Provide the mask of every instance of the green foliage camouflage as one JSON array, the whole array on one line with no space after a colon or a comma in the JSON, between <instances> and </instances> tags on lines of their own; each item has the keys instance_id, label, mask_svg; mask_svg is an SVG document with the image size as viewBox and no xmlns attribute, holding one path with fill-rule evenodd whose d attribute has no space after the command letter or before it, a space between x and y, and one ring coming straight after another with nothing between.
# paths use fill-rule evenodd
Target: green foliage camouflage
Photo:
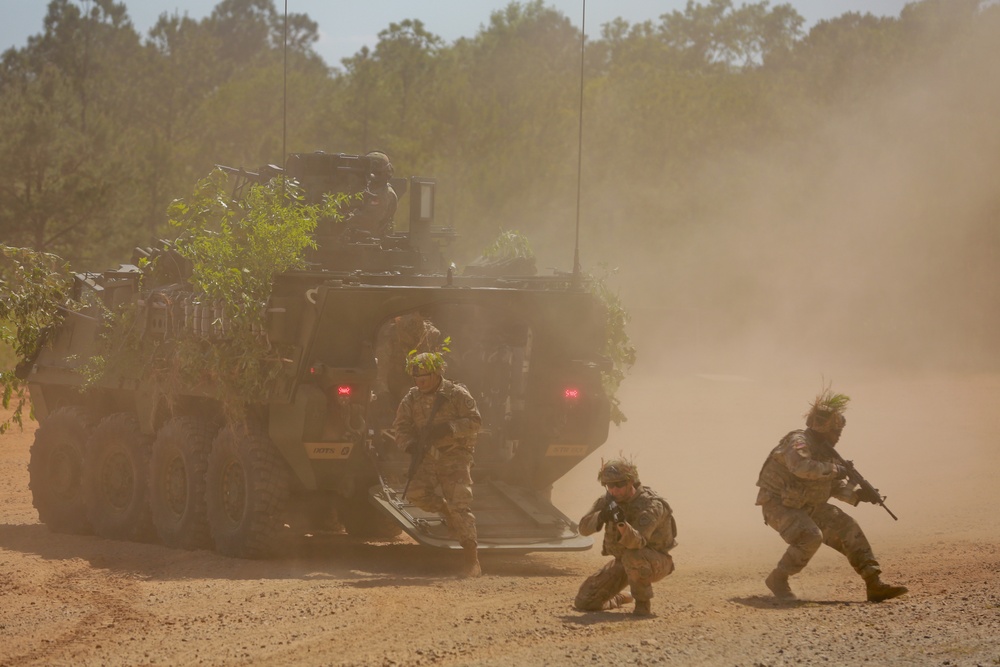
<instances>
[{"instance_id":1,"label":"green foliage camouflage","mask_svg":"<svg viewBox=\"0 0 1000 667\"><path fill-rule=\"evenodd\" d=\"M47 332L62 321L62 311L69 303L69 292L72 280L68 265L58 256L25 248L16 248L0 244L0 342L10 350L15 358L27 362L34 359L44 342ZM2 388L2 405L5 410L14 407L11 415L0 424L0 434L5 433L13 423L23 427L23 411L27 402L26 383L16 369L5 365L0 372L0 384Z\"/></svg>"},{"instance_id":2,"label":"green foliage camouflage","mask_svg":"<svg viewBox=\"0 0 1000 667\"><path fill-rule=\"evenodd\" d=\"M166 340L143 335L137 324L137 304L131 303L106 314L112 324L105 329L102 353L90 361L86 371L92 382L108 375L149 378L163 394L169 396L200 387L211 387L230 419L241 418L244 405L265 401L277 387L285 361L282 349L271 344L264 333L265 310L275 275L285 271L304 268L306 250L315 247L314 234L317 224L336 224L342 217L339 210L344 198L327 198L322 205L306 205L298 184L278 178L266 184L252 185L239 200L227 193L227 175L219 168L198 183L190 197L174 201L169 208L170 223L181 232L172 247L192 265L187 287L171 293L158 292L159 298L191 297L197 303L211 304L216 315L209 334L181 328ZM155 276L162 257L145 269L149 277Z\"/></svg>"},{"instance_id":3,"label":"green foliage camouflage","mask_svg":"<svg viewBox=\"0 0 1000 667\"><path fill-rule=\"evenodd\" d=\"M619 294L609 286L608 281L615 272L605 266L602 273L590 277L586 287L603 303L606 314L606 331L607 339L604 353L612 362L611 369L602 373L603 386L611 402L611 419L614 424L619 425L627 420L617 395L618 389L636 360L637 352L627 331L627 326L630 320L629 313L625 308Z\"/></svg>"},{"instance_id":4,"label":"green foliage camouflage","mask_svg":"<svg viewBox=\"0 0 1000 667\"><path fill-rule=\"evenodd\" d=\"M495 240L481 253L484 258L496 260L500 259L504 260L517 259L533 259L535 254L527 237L516 230L502 230Z\"/></svg>"}]
</instances>

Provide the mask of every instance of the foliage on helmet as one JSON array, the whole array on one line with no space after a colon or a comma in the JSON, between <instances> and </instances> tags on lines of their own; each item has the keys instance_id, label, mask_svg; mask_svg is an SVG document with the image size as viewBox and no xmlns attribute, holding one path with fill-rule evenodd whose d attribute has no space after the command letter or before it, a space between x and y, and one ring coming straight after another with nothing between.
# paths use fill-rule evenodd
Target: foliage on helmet
<instances>
[{"instance_id":1,"label":"foliage on helmet","mask_svg":"<svg viewBox=\"0 0 1000 667\"><path fill-rule=\"evenodd\" d=\"M846 421L843 415L851 398L845 394L833 392L831 387L827 386L810 405L810 411L805 415L807 427L819 432L825 432L838 427L842 428Z\"/></svg>"},{"instance_id":2,"label":"foliage on helmet","mask_svg":"<svg viewBox=\"0 0 1000 667\"><path fill-rule=\"evenodd\" d=\"M422 352L418 349L412 349L408 352L404 365L406 373L411 375L414 368L418 369L442 374L447 366L444 355L450 352L451 336L444 339L437 347L435 351ZM419 321L422 329L425 321L421 315Z\"/></svg>"},{"instance_id":3,"label":"foliage on helmet","mask_svg":"<svg viewBox=\"0 0 1000 667\"><path fill-rule=\"evenodd\" d=\"M406 370L411 375L414 371L429 372L438 374L442 374L447 366L442 354L435 352L428 352L418 353L414 350L408 354L406 362Z\"/></svg>"},{"instance_id":4,"label":"foliage on helmet","mask_svg":"<svg viewBox=\"0 0 1000 667\"><path fill-rule=\"evenodd\" d=\"M598 481L603 485L610 483L624 481L630 481L633 483L638 483L639 479L637 468L633 461L623 456L606 461L602 459L602 463L598 473Z\"/></svg>"}]
</instances>

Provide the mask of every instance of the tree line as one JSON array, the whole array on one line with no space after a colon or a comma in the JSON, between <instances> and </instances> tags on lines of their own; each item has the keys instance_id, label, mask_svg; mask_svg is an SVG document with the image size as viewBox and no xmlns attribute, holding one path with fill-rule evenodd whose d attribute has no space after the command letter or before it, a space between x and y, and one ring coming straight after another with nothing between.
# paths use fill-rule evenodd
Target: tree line
<instances>
[{"instance_id":1,"label":"tree line","mask_svg":"<svg viewBox=\"0 0 1000 667\"><path fill-rule=\"evenodd\" d=\"M281 14L272 0L222 0L201 20L166 14L143 36L131 24L125 2L50 0L41 32L0 58L0 235L6 243L58 254L78 270L106 268L127 260L132 249L168 236L165 210L217 164L249 167L283 163L283 150L361 153L378 148L391 154L397 173L435 176L439 183L438 223L456 227L462 235L457 251L468 261L503 229L519 229L564 266L571 259L579 176L584 257L620 262L661 243L676 247L692 241L695 229L739 229L732 202L751 201L749 190L771 201L767 215L809 216L810 176L838 150L829 118L857 118L879 107L888 90L917 91L952 97L938 119L940 133L971 123L988 146L998 138L991 124L999 110L996 69L1000 6L991 0L920 0L907 5L897 18L850 12L810 27L790 4L709 0L637 24L616 18L587 40L581 65L581 31L567 16L537 0L511 3L491 14L475 35L448 43L415 18L389 19L376 45L330 66L313 50L320 27L306 14ZM966 213L981 225L996 221L997 199ZM905 86L932 70L940 74L928 88ZM780 165L780 185L762 180L761 170ZM997 151L976 166L998 173ZM971 75L969 86L937 84ZM888 118L884 132L906 139Z\"/></svg>"}]
</instances>

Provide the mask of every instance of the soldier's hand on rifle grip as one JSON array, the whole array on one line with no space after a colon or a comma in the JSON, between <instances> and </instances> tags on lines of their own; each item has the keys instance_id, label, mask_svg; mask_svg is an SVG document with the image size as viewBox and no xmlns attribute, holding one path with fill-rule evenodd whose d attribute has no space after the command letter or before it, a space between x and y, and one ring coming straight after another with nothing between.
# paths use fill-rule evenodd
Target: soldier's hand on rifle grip
<instances>
[{"instance_id":1,"label":"soldier's hand on rifle grip","mask_svg":"<svg viewBox=\"0 0 1000 667\"><path fill-rule=\"evenodd\" d=\"M880 504L883 500L877 490L864 488L857 489L856 496L859 502L865 502L875 504Z\"/></svg>"},{"instance_id":2,"label":"soldier's hand on rifle grip","mask_svg":"<svg viewBox=\"0 0 1000 667\"><path fill-rule=\"evenodd\" d=\"M843 465L837 464L833 464L835 469L835 479L839 480L846 479L849 475L849 471L847 467Z\"/></svg>"}]
</instances>

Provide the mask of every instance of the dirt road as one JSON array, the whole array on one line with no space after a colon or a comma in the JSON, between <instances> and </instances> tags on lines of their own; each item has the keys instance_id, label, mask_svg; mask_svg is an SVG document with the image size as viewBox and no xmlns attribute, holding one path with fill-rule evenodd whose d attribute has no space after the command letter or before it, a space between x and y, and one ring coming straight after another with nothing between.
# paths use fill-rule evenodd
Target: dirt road
<instances>
[{"instance_id":1,"label":"dirt road","mask_svg":"<svg viewBox=\"0 0 1000 667\"><path fill-rule=\"evenodd\" d=\"M807 570L791 581L801 601L781 605L769 597L761 581L784 548L778 536L762 524L753 502L756 473L768 449L797 423L818 386L813 377L758 378L690 373L666 374L658 381L652 368L646 378L630 379L622 398L630 419L603 448L557 484L553 499L570 516L580 516L600 491L593 478L600 459L624 451L635 455L644 480L673 504L680 530L675 573L656 586L652 618L640 620L625 612L579 613L569 605L582 579L604 561L598 549L572 554L484 557L482 579L458 580L451 575L458 563L403 539L383 544L365 543L337 534L304 539L295 557L265 562L232 560L209 552L172 551L160 546L54 534L38 523L28 488L27 463L34 427L0 437L0 665L606 665L1000 665L1000 485L995 480L1000 464L1000 377L920 376L887 380L862 374L838 379L837 387L854 397L840 450L882 489L899 522L871 504L848 510L869 534L889 581L908 584L909 595L878 605L863 602L863 585L839 555L824 547Z\"/></svg>"}]
</instances>

